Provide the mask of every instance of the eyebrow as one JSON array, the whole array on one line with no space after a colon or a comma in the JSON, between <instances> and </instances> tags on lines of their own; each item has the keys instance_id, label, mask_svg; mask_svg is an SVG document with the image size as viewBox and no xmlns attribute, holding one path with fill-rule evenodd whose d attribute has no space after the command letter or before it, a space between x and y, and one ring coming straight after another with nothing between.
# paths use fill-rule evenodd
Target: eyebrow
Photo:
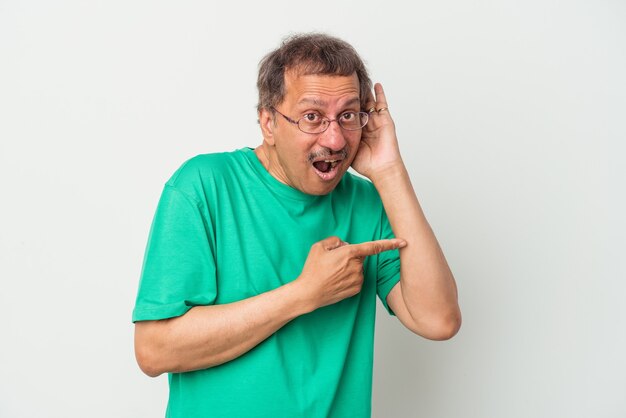
<instances>
[{"instance_id":1,"label":"eyebrow","mask_svg":"<svg viewBox=\"0 0 626 418\"><path fill-rule=\"evenodd\" d=\"M327 106L328 102L315 98L307 98L305 97L298 102L297 105L310 103L311 104L318 106ZM360 103L360 98L358 97L354 97L346 102L342 107L346 107L356 103Z\"/></svg>"}]
</instances>

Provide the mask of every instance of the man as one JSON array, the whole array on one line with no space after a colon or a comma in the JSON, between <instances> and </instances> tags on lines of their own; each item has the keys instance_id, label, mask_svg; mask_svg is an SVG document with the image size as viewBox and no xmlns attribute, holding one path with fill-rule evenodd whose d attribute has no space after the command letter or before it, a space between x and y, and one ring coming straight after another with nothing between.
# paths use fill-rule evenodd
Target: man
<instances>
[{"instance_id":1,"label":"man","mask_svg":"<svg viewBox=\"0 0 626 418\"><path fill-rule=\"evenodd\" d=\"M183 165L166 184L151 231L134 315L136 355L141 369L151 377L169 372L170 394L167 417L369 417L371 412L371 398L375 297L412 332L433 340L452 338L461 324L455 282L435 237L422 212L400 154L394 127L382 86L376 83L372 94L371 83L361 59L350 45L333 37L317 34L293 36L261 61L258 82L259 96L258 115L264 142L255 149L197 156ZM370 181L346 172L351 167Z\"/></svg>"}]
</instances>

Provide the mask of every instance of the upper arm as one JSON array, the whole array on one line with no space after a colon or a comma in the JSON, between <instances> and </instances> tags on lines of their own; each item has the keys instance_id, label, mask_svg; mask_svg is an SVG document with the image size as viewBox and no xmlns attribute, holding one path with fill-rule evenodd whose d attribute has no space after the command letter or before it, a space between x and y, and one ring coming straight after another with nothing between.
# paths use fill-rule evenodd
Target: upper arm
<instances>
[{"instance_id":1,"label":"upper arm","mask_svg":"<svg viewBox=\"0 0 626 418\"><path fill-rule=\"evenodd\" d=\"M208 211L204 205L195 201L186 193L171 185L165 185L153 221L146 249L139 287L132 319L134 322L155 320L183 316L191 307L214 304L217 297L215 250L215 236L211 222L207 219Z\"/></svg>"}]
</instances>

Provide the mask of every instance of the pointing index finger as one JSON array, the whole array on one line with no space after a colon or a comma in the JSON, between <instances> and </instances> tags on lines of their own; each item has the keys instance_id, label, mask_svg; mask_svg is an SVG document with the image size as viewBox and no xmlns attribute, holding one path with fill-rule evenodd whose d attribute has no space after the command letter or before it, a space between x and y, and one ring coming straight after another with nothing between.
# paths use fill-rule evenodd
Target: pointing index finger
<instances>
[{"instance_id":1,"label":"pointing index finger","mask_svg":"<svg viewBox=\"0 0 626 418\"><path fill-rule=\"evenodd\" d=\"M345 246L349 249L352 255L356 257L365 257L371 255L378 254L382 252L405 247L408 244L403 239L393 238L395 239L390 239L371 241L358 244L353 244Z\"/></svg>"}]
</instances>

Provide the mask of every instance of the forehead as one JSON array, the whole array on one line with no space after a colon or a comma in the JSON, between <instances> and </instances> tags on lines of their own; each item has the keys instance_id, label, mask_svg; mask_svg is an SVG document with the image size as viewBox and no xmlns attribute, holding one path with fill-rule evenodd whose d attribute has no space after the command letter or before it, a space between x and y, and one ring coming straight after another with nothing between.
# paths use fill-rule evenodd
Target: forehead
<instances>
[{"instance_id":1,"label":"forehead","mask_svg":"<svg viewBox=\"0 0 626 418\"><path fill-rule=\"evenodd\" d=\"M293 71L287 71L285 74L285 88L286 88L284 101L289 105L293 106L310 103L323 106L330 105L340 101L342 105L346 101L352 102L359 101L359 81L356 72L349 76L318 74L299 74Z\"/></svg>"}]
</instances>

